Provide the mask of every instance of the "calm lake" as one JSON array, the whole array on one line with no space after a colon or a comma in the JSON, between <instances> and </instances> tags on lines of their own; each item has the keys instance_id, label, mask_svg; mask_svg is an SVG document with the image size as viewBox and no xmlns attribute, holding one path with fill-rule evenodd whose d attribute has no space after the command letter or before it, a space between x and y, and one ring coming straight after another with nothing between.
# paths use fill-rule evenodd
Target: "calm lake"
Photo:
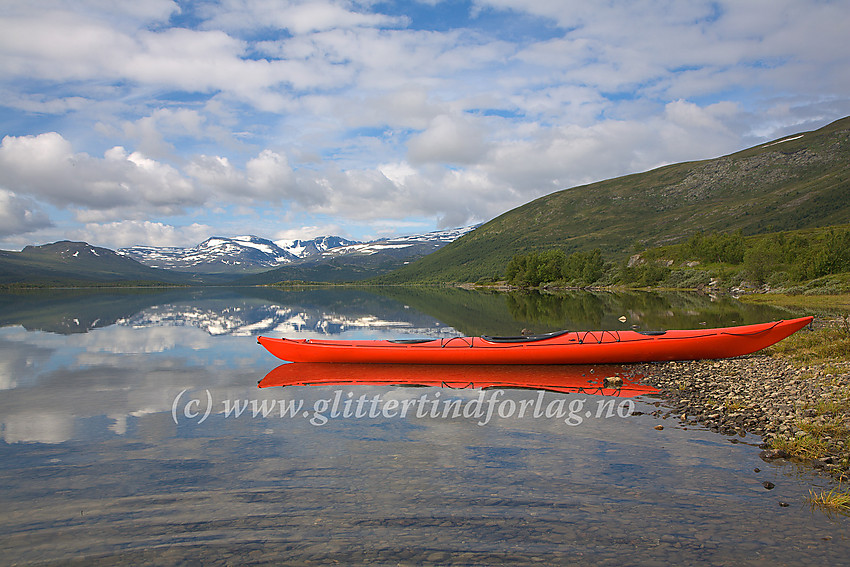
<instances>
[{"instance_id":1,"label":"calm lake","mask_svg":"<svg viewBox=\"0 0 850 567\"><path fill-rule=\"evenodd\" d=\"M485 390L349 383L369 376L340 376L337 385L258 387L258 382L283 364L255 343L257 334L279 337L402 338L574 330L695 328L760 322L792 316L788 312L693 294L630 293L504 294L430 288L325 288L292 290L207 288L173 290L58 290L0 295L0 554L3 564L75 565L262 564L492 565L497 564L661 565L845 565L850 554L850 517L830 517L806 502L809 490L831 486L827 481L793 465L760 461L757 436L729 437L666 419L664 401L654 393L599 395L591 388L571 394L533 388ZM575 379L592 384L612 368L579 369ZM467 413L442 411L452 402Z\"/></svg>"}]
</instances>

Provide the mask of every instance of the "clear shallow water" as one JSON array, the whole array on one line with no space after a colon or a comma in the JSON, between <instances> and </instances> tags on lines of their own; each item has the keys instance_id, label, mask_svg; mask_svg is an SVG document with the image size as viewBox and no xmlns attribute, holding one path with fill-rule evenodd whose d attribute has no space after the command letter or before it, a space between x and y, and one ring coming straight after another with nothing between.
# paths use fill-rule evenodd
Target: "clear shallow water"
<instances>
[{"instance_id":1,"label":"clear shallow water","mask_svg":"<svg viewBox=\"0 0 850 567\"><path fill-rule=\"evenodd\" d=\"M667 328L771 319L784 314L686 296L518 297L448 292L382 296L358 290L276 291L186 290L155 293L103 293L33 294L0 298L0 432L0 546L6 563L165 564L193 561L209 564L281 563L310 564L548 564L667 565L671 564L800 565L842 564L850 551L847 517L830 518L809 506L804 498L812 487L828 486L826 481L789 466L761 462L757 437L725 437L651 414L665 408L658 397L621 398L512 389L485 391L484 404L497 395L491 416L442 414L440 403L456 400L465 408L481 394L475 390L337 384L318 387L257 388L257 382L280 363L255 344L255 335L392 337L516 332L516 328L602 328L672 322ZM523 402L541 396L552 417L517 412ZM330 418L332 400L351 401L349 413ZM412 408L406 416L380 411L394 403ZM318 406L327 421L313 419Z\"/></svg>"}]
</instances>

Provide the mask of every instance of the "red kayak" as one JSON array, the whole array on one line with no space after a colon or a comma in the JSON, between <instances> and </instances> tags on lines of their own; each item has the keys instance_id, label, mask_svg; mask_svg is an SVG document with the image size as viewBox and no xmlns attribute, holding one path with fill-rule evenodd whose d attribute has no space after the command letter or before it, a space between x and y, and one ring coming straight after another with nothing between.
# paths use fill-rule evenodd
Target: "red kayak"
<instances>
[{"instance_id":1,"label":"red kayak","mask_svg":"<svg viewBox=\"0 0 850 567\"><path fill-rule=\"evenodd\" d=\"M349 340L285 339L258 337L258 342L278 358L291 362L433 364L596 364L727 358L752 353L784 339L812 322L813 316L796 319L742 326L713 329L655 331L564 331L539 335L515 337L458 337L438 339L394 340Z\"/></svg>"},{"instance_id":2,"label":"red kayak","mask_svg":"<svg viewBox=\"0 0 850 567\"><path fill-rule=\"evenodd\" d=\"M639 383L641 376L629 373L622 366L606 365L587 366L583 365L500 365L426 365L327 363L292 363L281 365L267 374L258 384L259 388L273 387L339 385L379 385L426 386L461 389L472 388L518 388L558 392L627 397L657 393L657 388Z\"/></svg>"}]
</instances>

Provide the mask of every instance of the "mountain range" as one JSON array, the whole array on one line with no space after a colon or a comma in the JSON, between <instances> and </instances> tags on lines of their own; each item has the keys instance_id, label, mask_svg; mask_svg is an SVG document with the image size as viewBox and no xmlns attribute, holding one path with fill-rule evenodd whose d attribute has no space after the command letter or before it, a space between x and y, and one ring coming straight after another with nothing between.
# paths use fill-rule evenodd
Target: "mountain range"
<instances>
[{"instance_id":1,"label":"mountain range","mask_svg":"<svg viewBox=\"0 0 850 567\"><path fill-rule=\"evenodd\" d=\"M136 246L115 251L81 242L62 241L40 246L29 246L20 252L0 251L0 284L89 285L95 282L164 283L181 285L230 283L244 285L272 283L283 280L335 281L363 279L387 272L434 251L474 228L467 227L363 242L353 241L337 236L322 236L317 238L273 241L255 236L213 237L191 248Z\"/></svg>"},{"instance_id":2,"label":"mountain range","mask_svg":"<svg viewBox=\"0 0 850 567\"><path fill-rule=\"evenodd\" d=\"M304 279L303 275L327 265L348 266L346 273L356 274L358 268L369 267L360 271L364 277L384 272L426 255L453 241L475 227L467 227L363 242L350 240L337 236L322 236L311 239L280 240L274 241L255 236L213 237L191 248L163 248L139 246L119 249L117 253L149 267L199 274L238 275L255 274L268 274L260 278L251 278L252 282L272 283L281 280Z\"/></svg>"},{"instance_id":3,"label":"mountain range","mask_svg":"<svg viewBox=\"0 0 850 567\"><path fill-rule=\"evenodd\" d=\"M117 249L119 254L135 260L149 267L195 273L253 273L271 269L282 265L308 260L316 260L329 250L361 243L334 236L325 236L307 240L274 241L250 235L230 238L220 237L212 237L193 247L188 248L137 246Z\"/></svg>"},{"instance_id":4,"label":"mountain range","mask_svg":"<svg viewBox=\"0 0 850 567\"><path fill-rule=\"evenodd\" d=\"M21 284L53 287L58 286L85 286L100 283L159 283L185 285L203 282L189 274L148 267L130 258L121 255L110 249L93 246L84 242L61 241L38 246L27 246L21 252L0 251L0 284L10 285Z\"/></svg>"}]
</instances>

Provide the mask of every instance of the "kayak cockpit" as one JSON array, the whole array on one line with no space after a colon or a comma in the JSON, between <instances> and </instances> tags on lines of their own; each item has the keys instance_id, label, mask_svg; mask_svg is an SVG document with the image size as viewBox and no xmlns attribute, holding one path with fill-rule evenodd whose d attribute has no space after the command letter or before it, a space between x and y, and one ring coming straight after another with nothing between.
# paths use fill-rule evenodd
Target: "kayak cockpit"
<instances>
[{"instance_id":1,"label":"kayak cockpit","mask_svg":"<svg viewBox=\"0 0 850 567\"><path fill-rule=\"evenodd\" d=\"M533 335L507 336L481 336L480 338L485 341L493 343L520 343L540 341L557 337L568 333L571 331L565 330Z\"/></svg>"}]
</instances>

